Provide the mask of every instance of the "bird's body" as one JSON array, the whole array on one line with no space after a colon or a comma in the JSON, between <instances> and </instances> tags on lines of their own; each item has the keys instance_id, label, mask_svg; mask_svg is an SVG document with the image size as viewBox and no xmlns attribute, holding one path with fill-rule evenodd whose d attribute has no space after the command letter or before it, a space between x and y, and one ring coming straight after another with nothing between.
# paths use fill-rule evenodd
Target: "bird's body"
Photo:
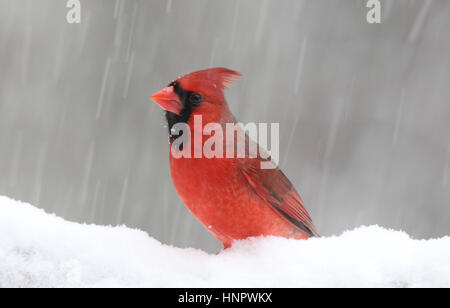
<instances>
[{"instance_id":1,"label":"bird's body","mask_svg":"<svg viewBox=\"0 0 450 308\"><path fill-rule=\"evenodd\" d=\"M172 176L176 190L184 203L196 218L227 247L231 246L232 242L237 239L244 239L252 236L269 235L306 239L309 235L298 228L286 219L268 204L267 201L258 196L250 186L242 171L243 166L234 159L227 159L213 158L209 161L185 158L176 159L171 156L170 163ZM295 194L295 189L289 193ZM214 182L214 189L210 186ZM195 187L191 186L195 183Z\"/></svg>"},{"instance_id":2,"label":"bird's body","mask_svg":"<svg viewBox=\"0 0 450 308\"><path fill-rule=\"evenodd\" d=\"M200 222L227 247L231 246L234 240L243 239L253 236L280 236L288 238L305 239L317 233L298 193L280 169L261 169L261 163L264 159L259 154L255 159L248 156L241 158L205 158L194 158L194 150L193 141L183 145L192 153L191 157L176 157L170 154L170 165L172 178L177 192L185 205ZM175 123L186 123L194 132L194 115L202 115L202 126L210 123L217 123L225 129L226 123L237 123L228 106L223 95L225 84L240 74L227 69L217 68L193 73L179 78L165 89L151 97L168 112L166 115L170 130ZM226 153L226 148L235 147L237 142L243 142L248 145L252 141L244 134L245 141L237 139L224 140L223 147ZM193 95L201 95L201 102L192 99ZM170 142L171 146L177 137L171 135ZM201 138L203 144L207 138Z\"/></svg>"}]
</instances>

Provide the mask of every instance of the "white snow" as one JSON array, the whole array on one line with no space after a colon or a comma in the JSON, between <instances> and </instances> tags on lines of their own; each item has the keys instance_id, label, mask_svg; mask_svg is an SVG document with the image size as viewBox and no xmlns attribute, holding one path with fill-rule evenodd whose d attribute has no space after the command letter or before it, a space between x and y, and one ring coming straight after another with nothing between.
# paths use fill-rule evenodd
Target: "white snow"
<instances>
[{"instance_id":1,"label":"white snow","mask_svg":"<svg viewBox=\"0 0 450 308\"><path fill-rule=\"evenodd\" d=\"M183 249L167 246L150 237L144 232L123 227L111 227L80 224L69 222L24 203L0 196L0 287L450 287L450 237L431 240L414 240L402 232L387 230L377 226L363 227L345 233L340 236L300 241L277 238L255 238L238 242L230 249L215 255L211 255L196 249Z\"/></svg>"}]
</instances>

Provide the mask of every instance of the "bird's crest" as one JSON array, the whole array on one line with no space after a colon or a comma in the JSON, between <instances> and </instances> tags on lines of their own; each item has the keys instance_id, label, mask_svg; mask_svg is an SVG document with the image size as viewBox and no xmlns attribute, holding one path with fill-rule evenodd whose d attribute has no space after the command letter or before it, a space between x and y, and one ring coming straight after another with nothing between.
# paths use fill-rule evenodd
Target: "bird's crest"
<instances>
[{"instance_id":1,"label":"bird's crest","mask_svg":"<svg viewBox=\"0 0 450 308\"><path fill-rule=\"evenodd\" d=\"M226 68L219 67L217 68L212 68L198 71L187 74L180 77L175 80L180 83L183 88L187 89L192 88L203 88L207 87L213 89L223 90L227 89L227 85L229 85L235 80L242 76L240 73Z\"/></svg>"}]
</instances>

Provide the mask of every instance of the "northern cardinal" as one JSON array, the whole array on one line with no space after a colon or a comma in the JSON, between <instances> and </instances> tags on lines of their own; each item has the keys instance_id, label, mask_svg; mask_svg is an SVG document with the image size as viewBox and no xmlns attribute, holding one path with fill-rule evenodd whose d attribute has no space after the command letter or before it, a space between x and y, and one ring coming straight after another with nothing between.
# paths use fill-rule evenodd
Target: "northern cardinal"
<instances>
[{"instance_id":1,"label":"northern cardinal","mask_svg":"<svg viewBox=\"0 0 450 308\"><path fill-rule=\"evenodd\" d=\"M259 156L255 158L246 157L242 158L193 158L183 157L177 158L170 154L170 163L171 173L175 188L183 202L195 217L227 248L231 246L233 241L255 236L277 236L298 239L307 239L318 234L306 209L301 198L289 180L280 169L261 169L260 164L263 159ZM154 94L151 98L166 111L171 146L180 135L173 135L173 126L178 123L186 123L194 132L194 115L202 115L202 126L211 123L217 123L222 126L236 121L228 106L223 93L227 85L239 77L241 73L225 68L212 68L191 73L180 77L169 84L169 86ZM235 146L228 141L225 146ZM190 152L192 143L188 145Z\"/></svg>"}]
</instances>

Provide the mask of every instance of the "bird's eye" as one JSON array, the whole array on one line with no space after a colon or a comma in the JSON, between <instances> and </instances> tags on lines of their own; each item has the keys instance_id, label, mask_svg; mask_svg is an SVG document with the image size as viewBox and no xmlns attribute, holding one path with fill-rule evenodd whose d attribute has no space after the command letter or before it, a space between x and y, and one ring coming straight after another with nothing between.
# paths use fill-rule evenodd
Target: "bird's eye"
<instances>
[{"instance_id":1,"label":"bird's eye","mask_svg":"<svg viewBox=\"0 0 450 308\"><path fill-rule=\"evenodd\" d=\"M190 101L193 105L197 105L201 103L202 101L202 97L201 95L197 93L192 93L190 97Z\"/></svg>"}]
</instances>

